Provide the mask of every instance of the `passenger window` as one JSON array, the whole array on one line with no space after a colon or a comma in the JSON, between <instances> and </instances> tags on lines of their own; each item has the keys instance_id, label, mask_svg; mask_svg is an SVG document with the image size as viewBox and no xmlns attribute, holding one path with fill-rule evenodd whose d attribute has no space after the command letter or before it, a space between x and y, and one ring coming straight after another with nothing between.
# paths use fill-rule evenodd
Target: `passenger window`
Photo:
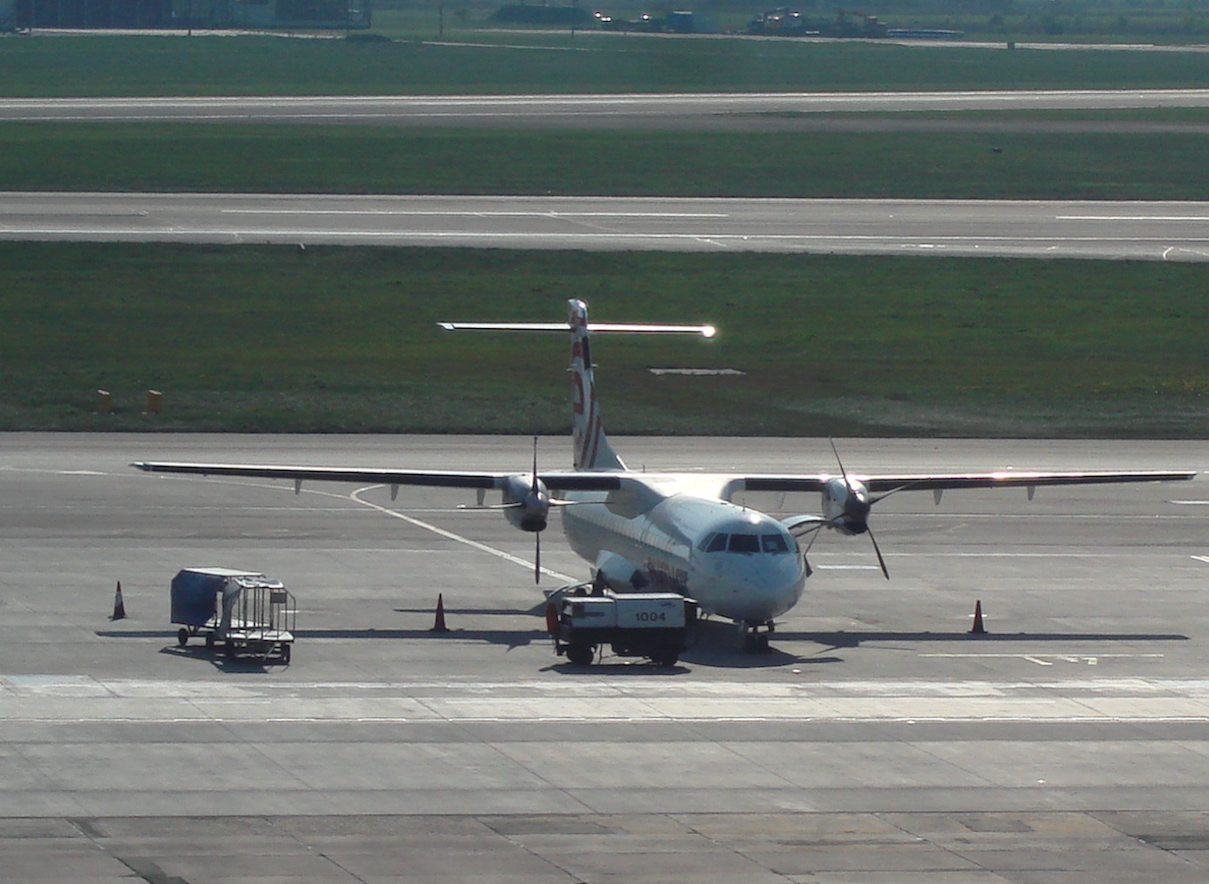
<instances>
[{"instance_id":1,"label":"passenger window","mask_svg":"<svg viewBox=\"0 0 1209 884\"><path fill-rule=\"evenodd\" d=\"M782 536L778 534L762 535L763 550L767 553L779 554L788 552L788 546Z\"/></svg>"},{"instance_id":2,"label":"passenger window","mask_svg":"<svg viewBox=\"0 0 1209 884\"><path fill-rule=\"evenodd\" d=\"M759 539L758 535L738 534L731 535L728 548L730 552L751 553L756 553L760 552Z\"/></svg>"},{"instance_id":3,"label":"passenger window","mask_svg":"<svg viewBox=\"0 0 1209 884\"><path fill-rule=\"evenodd\" d=\"M721 533L713 535L709 540L705 550L707 552L716 552L723 551L727 548L728 534Z\"/></svg>"}]
</instances>

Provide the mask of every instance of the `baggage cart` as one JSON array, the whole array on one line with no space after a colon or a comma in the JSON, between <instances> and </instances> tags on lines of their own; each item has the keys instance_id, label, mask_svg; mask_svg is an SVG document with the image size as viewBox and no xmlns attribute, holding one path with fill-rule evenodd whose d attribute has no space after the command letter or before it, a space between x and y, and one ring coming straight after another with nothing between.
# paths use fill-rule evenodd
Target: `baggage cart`
<instances>
[{"instance_id":1,"label":"baggage cart","mask_svg":"<svg viewBox=\"0 0 1209 884\"><path fill-rule=\"evenodd\" d=\"M177 636L178 646L185 647L192 635L203 635L208 649L221 642L227 656L233 659L243 654L267 659L273 657L284 663L290 663L296 618L296 604L293 596L280 581L259 573L222 568L193 568L180 571L171 583L171 623L180 625Z\"/></svg>"}]
</instances>

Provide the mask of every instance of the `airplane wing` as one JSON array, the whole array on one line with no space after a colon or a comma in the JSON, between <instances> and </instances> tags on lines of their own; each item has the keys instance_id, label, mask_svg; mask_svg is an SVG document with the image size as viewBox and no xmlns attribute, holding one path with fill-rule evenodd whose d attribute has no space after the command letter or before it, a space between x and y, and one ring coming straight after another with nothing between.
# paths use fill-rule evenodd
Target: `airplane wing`
<instances>
[{"instance_id":1,"label":"airplane wing","mask_svg":"<svg viewBox=\"0 0 1209 884\"><path fill-rule=\"evenodd\" d=\"M136 462L130 465L146 472L201 475L206 476L233 476L292 480L298 486L304 481L360 482L396 486L402 485L486 489L500 489L511 478L529 473L462 472L451 471L257 465L170 462ZM614 490L620 487L621 476L613 472L538 472L538 478L552 491L569 491Z\"/></svg>"},{"instance_id":2,"label":"airplane wing","mask_svg":"<svg viewBox=\"0 0 1209 884\"><path fill-rule=\"evenodd\" d=\"M889 580L889 572L868 524L868 519L873 505L899 491L931 490L938 504L944 490L1013 487L1026 487L1030 500L1036 487L1174 481L1191 480L1196 472L1147 470L1118 472L1098 471L1056 472L1051 473L1014 471L960 474L814 475L769 475L740 477L729 486L733 490L787 492L792 491L822 491L824 515L801 514L783 519L782 524L794 537L802 537L825 528L833 528L847 534L869 534L884 576Z\"/></svg>"},{"instance_id":3,"label":"airplane wing","mask_svg":"<svg viewBox=\"0 0 1209 884\"><path fill-rule=\"evenodd\" d=\"M479 472L259 465L171 462L135 462L133 466L145 472L286 479L299 483L303 481L364 482L373 484L498 489L510 478L523 473ZM1145 470L1116 472L1102 471L1056 472L1050 473L1014 471L958 474L848 474L849 481L862 484L871 494L902 490L934 490L1128 483L1190 480L1197 474L1193 471L1169 471ZM731 477L728 491L819 492L827 490L830 482L844 477L824 472L816 474L761 474ZM552 491L606 491L620 488L625 474L602 471L552 472L538 472L538 478Z\"/></svg>"},{"instance_id":4,"label":"airplane wing","mask_svg":"<svg viewBox=\"0 0 1209 884\"><path fill-rule=\"evenodd\" d=\"M848 474L848 480L863 485L869 492L878 493L894 491L925 490L939 491L961 489L1107 484L1192 480L1196 471L1173 471L1143 470L1115 472L1106 471L1044 472L1004 471L985 473L951 474ZM738 478L742 490L783 492L800 491L826 491L831 481L844 477L822 473L814 475L751 475Z\"/></svg>"}]
</instances>

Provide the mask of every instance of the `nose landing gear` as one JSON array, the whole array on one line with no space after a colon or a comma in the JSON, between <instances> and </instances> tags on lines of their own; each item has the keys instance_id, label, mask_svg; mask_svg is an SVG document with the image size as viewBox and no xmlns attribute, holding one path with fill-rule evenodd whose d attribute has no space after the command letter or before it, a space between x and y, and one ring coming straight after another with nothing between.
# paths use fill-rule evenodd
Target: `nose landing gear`
<instances>
[{"instance_id":1,"label":"nose landing gear","mask_svg":"<svg viewBox=\"0 0 1209 884\"><path fill-rule=\"evenodd\" d=\"M738 621L742 653L757 654L766 654L770 652L769 637L775 630L775 623L769 619L768 621Z\"/></svg>"}]
</instances>

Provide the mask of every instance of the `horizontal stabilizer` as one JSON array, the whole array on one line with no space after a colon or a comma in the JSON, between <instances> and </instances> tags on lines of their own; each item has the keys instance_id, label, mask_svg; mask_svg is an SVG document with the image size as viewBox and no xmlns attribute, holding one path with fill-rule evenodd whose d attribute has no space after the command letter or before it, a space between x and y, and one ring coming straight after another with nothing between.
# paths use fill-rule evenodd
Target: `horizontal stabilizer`
<instances>
[{"instance_id":1,"label":"horizontal stabilizer","mask_svg":"<svg viewBox=\"0 0 1209 884\"><path fill-rule=\"evenodd\" d=\"M590 323L586 329L590 333L622 332L627 333L673 333L698 334L707 338L716 336L716 328L711 325L632 324L624 323ZM498 322L438 322L439 326L446 330L540 331L568 332L573 327L568 323Z\"/></svg>"}]
</instances>

